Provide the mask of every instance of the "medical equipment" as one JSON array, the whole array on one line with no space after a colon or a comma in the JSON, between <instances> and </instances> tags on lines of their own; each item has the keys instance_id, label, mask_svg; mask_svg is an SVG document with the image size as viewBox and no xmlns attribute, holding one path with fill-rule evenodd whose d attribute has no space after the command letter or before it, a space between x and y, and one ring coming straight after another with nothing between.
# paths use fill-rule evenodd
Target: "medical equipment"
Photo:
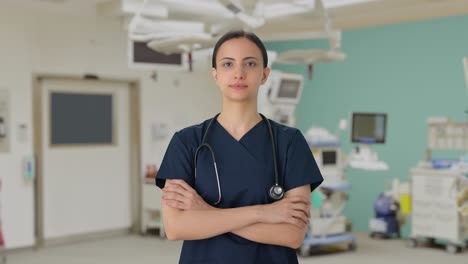
<instances>
[{"instance_id":1,"label":"medical equipment","mask_svg":"<svg viewBox=\"0 0 468 264\"><path fill-rule=\"evenodd\" d=\"M466 246L465 240L468 238L468 215L463 214L463 204L461 204L460 194L468 190L468 186L464 175L451 170L441 170L433 169L415 168L411 170L412 194L412 222L411 239L407 242L410 247L417 247L419 238L425 238L430 241L441 240L449 241L445 246L447 252L452 253L456 253Z\"/></svg>"},{"instance_id":2,"label":"medical equipment","mask_svg":"<svg viewBox=\"0 0 468 264\"><path fill-rule=\"evenodd\" d=\"M371 231L370 235L372 238L377 237L389 238L394 237L401 237L400 230L400 226L398 222L397 215L400 209L399 203L383 193L381 193L376 200L374 204L375 218L372 218L369 223L369 230Z\"/></svg>"},{"instance_id":3,"label":"medical equipment","mask_svg":"<svg viewBox=\"0 0 468 264\"><path fill-rule=\"evenodd\" d=\"M370 144L381 144L385 143L386 133L386 125L387 115L384 113L352 113L352 122L351 141L360 144L350 153L348 161L348 165L353 168L368 170L388 170L388 166L384 161L379 161L377 153L370 149Z\"/></svg>"},{"instance_id":4,"label":"medical equipment","mask_svg":"<svg viewBox=\"0 0 468 264\"><path fill-rule=\"evenodd\" d=\"M274 137L270 122L268 120L264 115L260 114L263 120L267 125L272 146L272 152L274 164L275 180L274 185L268 189L268 194L271 199L275 200L279 200L283 198L284 194L284 189L279 184L279 177L277 160L276 151L276 146ZM201 145L196 149L194 157L195 181L197 177L197 164L198 154L201 149L206 148L209 150L212 158L215 173L217 182L218 192L218 200L213 204L215 205L219 204L222 198L222 194L220 184L218 171L214 152L211 146L207 142L206 138L208 134L209 130L211 126L216 120L219 115L219 112L210 122L205 131L203 136Z\"/></svg>"},{"instance_id":5,"label":"medical equipment","mask_svg":"<svg viewBox=\"0 0 468 264\"><path fill-rule=\"evenodd\" d=\"M351 228L351 224L343 214L344 207L348 197L347 192L352 186L346 181L344 171L345 165L343 153L341 149L341 144L338 137L334 136L325 129L318 127L313 127L308 130L305 136L324 179L324 181L317 190L312 193L312 200L314 205L311 211L311 217L309 227L304 240L299 250L299 254L305 256L309 255L312 250L322 246L340 243L347 243L349 250L354 250L356 247L355 237L350 233Z\"/></svg>"},{"instance_id":6,"label":"medical equipment","mask_svg":"<svg viewBox=\"0 0 468 264\"><path fill-rule=\"evenodd\" d=\"M303 76L299 74L295 74L272 70L266 83L260 87L258 94L258 111L276 122L289 126L294 127L296 123L295 114L296 107L301 97L303 89Z\"/></svg>"},{"instance_id":7,"label":"medical equipment","mask_svg":"<svg viewBox=\"0 0 468 264\"><path fill-rule=\"evenodd\" d=\"M428 145L426 155L426 160L430 160L430 157L433 149L458 150L468 150L468 122L454 122L445 117L430 117L427 122L428 124Z\"/></svg>"},{"instance_id":8,"label":"medical equipment","mask_svg":"<svg viewBox=\"0 0 468 264\"><path fill-rule=\"evenodd\" d=\"M313 249L323 246L341 243L346 243L349 250L354 250L356 247L355 237L350 233L351 229L351 224L347 218L343 215L345 204L348 198L346 191L350 189L351 185L345 181L340 184L321 185L318 190L314 191L312 195L314 197L320 196L322 201L317 209L315 206L311 211L311 217L306 236L299 250L300 255L305 256L309 255ZM323 178L327 178L325 174Z\"/></svg>"},{"instance_id":9,"label":"medical equipment","mask_svg":"<svg viewBox=\"0 0 468 264\"><path fill-rule=\"evenodd\" d=\"M374 207L375 217L370 219L369 224L370 237L374 238L378 237L383 238L401 238L401 226L405 224L406 220L406 215L408 215L410 211L410 190L409 183L402 183L397 179L392 179L391 185L391 189L380 194L379 195L374 203ZM390 185L386 181L386 186Z\"/></svg>"},{"instance_id":10,"label":"medical equipment","mask_svg":"<svg viewBox=\"0 0 468 264\"><path fill-rule=\"evenodd\" d=\"M341 149L341 144L339 138L327 131L326 129L318 127L311 127L307 132L305 136L306 140L307 141L321 172L324 177L324 181L321 186L326 186L338 184L341 184L346 181L344 175L345 159Z\"/></svg>"},{"instance_id":11,"label":"medical equipment","mask_svg":"<svg viewBox=\"0 0 468 264\"><path fill-rule=\"evenodd\" d=\"M433 162L432 150L468 150L468 122L455 123L445 118L428 118L428 144L425 162L420 162L418 166L410 171L412 207L411 218L412 216L411 237L408 241L409 246L416 247L421 237L433 243L440 240L446 240L445 248L447 252L452 253L458 252L467 245L468 233L468 175L464 168L465 157L461 157L457 163L446 163L445 168L439 161Z\"/></svg>"},{"instance_id":12,"label":"medical equipment","mask_svg":"<svg viewBox=\"0 0 468 264\"><path fill-rule=\"evenodd\" d=\"M374 203L375 217L370 220L369 223L370 237L375 238L375 237L390 238L394 237L399 238L401 237L401 227L405 222L405 214L409 213L409 187L408 183L402 184L396 179L393 180L393 189L390 191L381 193Z\"/></svg>"}]
</instances>

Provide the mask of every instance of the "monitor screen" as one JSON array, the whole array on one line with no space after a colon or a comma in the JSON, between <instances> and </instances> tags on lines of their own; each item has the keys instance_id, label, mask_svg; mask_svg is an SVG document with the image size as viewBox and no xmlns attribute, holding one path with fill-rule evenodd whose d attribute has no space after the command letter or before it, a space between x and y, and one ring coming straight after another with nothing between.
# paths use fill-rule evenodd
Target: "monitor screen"
<instances>
[{"instance_id":1,"label":"monitor screen","mask_svg":"<svg viewBox=\"0 0 468 264\"><path fill-rule=\"evenodd\" d=\"M280 83L280 85L278 93L278 98L282 98L295 99L298 97L300 89L301 81L299 80L286 79L282 79Z\"/></svg>"},{"instance_id":2,"label":"monitor screen","mask_svg":"<svg viewBox=\"0 0 468 264\"><path fill-rule=\"evenodd\" d=\"M147 42L140 41L136 41L128 40L128 62L129 68L134 69L153 69L158 68L173 69L177 70L186 68L187 59L186 59L185 55L180 53L168 54L163 53L152 50L151 48L147 46Z\"/></svg>"},{"instance_id":3,"label":"monitor screen","mask_svg":"<svg viewBox=\"0 0 468 264\"><path fill-rule=\"evenodd\" d=\"M352 118L352 133L351 138L352 142L361 143L385 143L386 133L386 123L387 115L383 113L353 113Z\"/></svg>"},{"instance_id":4,"label":"monitor screen","mask_svg":"<svg viewBox=\"0 0 468 264\"><path fill-rule=\"evenodd\" d=\"M322 162L324 166L327 165L336 165L337 163L337 155L336 151L323 151L322 154Z\"/></svg>"},{"instance_id":5,"label":"monitor screen","mask_svg":"<svg viewBox=\"0 0 468 264\"><path fill-rule=\"evenodd\" d=\"M152 63L171 64L178 65L182 64L182 59L181 54L171 54L169 55L152 50L148 47L146 42L139 42L135 41L133 44L133 57L135 62L140 63Z\"/></svg>"}]
</instances>

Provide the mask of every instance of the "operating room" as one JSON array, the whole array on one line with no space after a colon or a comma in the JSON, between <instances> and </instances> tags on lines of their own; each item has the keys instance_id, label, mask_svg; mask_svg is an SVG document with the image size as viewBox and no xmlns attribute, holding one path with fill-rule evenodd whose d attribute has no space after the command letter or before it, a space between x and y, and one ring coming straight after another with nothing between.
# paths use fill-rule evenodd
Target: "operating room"
<instances>
[{"instance_id":1,"label":"operating room","mask_svg":"<svg viewBox=\"0 0 468 264\"><path fill-rule=\"evenodd\" d=\"M223 109L222 94L213 77L212 60L213 46L223 33L234 29L254 32L263 42L268 52L270 75L258 92L258 111L275 123L297 128L306 140L324 180L310 195L310 218L302 243L294 248L299 263L467 263L468 245L468 1L464 0L273 0L20 0L1 0L0 8L0 264L91 263L179 263L183 240L168 239L163 221L162 192L155 182L172 138L178 131L212 118ZM277 233L277 237L287 237L289 233ZM271 175L271 181L278 185L278 179Z\"/></svg>"}]
</instances>

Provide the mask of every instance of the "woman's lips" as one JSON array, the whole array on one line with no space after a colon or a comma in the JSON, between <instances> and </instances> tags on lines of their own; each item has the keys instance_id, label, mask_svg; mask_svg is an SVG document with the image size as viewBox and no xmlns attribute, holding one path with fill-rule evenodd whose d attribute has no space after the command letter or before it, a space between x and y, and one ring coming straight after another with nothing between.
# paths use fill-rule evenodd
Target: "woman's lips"
<instances>
[{"instance_id":1,"label":"woman's lips","mask_svg":"<svg viewBox=\"0 0 468 264\"><path fill-rule=\"evenodd\" d=\"M240 83L237 83L229 85L229 87L236 89L242 89L247 87L247 85L245 84Z\"/></svg>"}]
</instances>

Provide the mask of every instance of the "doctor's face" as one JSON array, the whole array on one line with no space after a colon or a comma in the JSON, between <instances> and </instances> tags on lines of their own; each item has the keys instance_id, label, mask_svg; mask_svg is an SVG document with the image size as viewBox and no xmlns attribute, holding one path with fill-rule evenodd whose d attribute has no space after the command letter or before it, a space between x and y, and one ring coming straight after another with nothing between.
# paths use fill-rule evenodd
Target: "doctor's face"
<instances>
[{"instance_id":1,"label":"doctor's face","mask_svg":"<svg viewBox=\"0 0 468 264\"><path fill-rule=\"evenodd\" d=\"M270 69L268 68L263 68L263 60L261 51L253 42L245 38L234 38L223 43L220 47L216 56L216 70L214 67L212 70L213 77L220 89L226 99L234 101L249 101L254 100L256 103L259 86L263 84L267 79Z\"/></svg>"}]
</instances>

